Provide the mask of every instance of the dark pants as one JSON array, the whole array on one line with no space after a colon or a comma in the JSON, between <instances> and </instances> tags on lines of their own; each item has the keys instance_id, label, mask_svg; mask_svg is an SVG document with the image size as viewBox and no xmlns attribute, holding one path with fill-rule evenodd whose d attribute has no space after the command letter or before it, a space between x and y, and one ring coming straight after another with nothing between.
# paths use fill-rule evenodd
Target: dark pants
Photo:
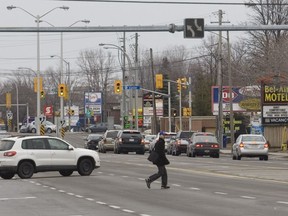
<instances>
[{"instance_id":1,"label":"dark pants","mask_svg":"<svg viewBox=\"0 0 288 216\"><path fill-rule=\"evenodd\" d=\"M167 181L168 181L166 168L163 164L163 166L157 166L158 168L158 173L156 173L150 176L149 179L149 180L151 183L157 179L161 177L162 183L161 185L163 186L167 186Z\"/></svg>"}]
</instances>

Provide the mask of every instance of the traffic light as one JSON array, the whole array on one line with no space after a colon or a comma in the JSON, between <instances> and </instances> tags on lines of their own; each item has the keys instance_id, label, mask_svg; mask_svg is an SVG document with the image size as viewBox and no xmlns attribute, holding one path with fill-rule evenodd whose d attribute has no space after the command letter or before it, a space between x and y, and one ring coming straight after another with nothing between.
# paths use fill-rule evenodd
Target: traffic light
<instances>
[{"instance_id":1,"label":"traffic light","mask_svg":"<svg viewBox=\"0 0 288 216\"><path fill-rule=\"evenodd\" d=\"M192 116L192 108L187 108L187 116Z\"/></svg>"},{"instance_id":2,"label":"traffic light","mask_svg":"<svg viewBox=\"0 0 288 216\"><path fill-rule=\"evenodd\" d=\"M179 77L177 80L177 89L179 93L181 90L181 79Z\"/></svg>"},{"instance_id":3,"label":"traffic light","mask_svg":"<svg viewBox=\"0 0 288 216\"><path fill-rule=\"evenodd\" d=\"M40 98L43 99L45 98L45 93L42 89L42 91L40 91Z\"/></svg>"},{"instance_id":4,"label":"traffic light","mask_svg":"<svg viewBox=\"0 0 288 216\"><path fill-rule=\"evenodd\" d=\"M75 112L72 108L71 110L71 115L74 115L75 113Z\"/></svg>"},{"instance_id":5,"label":"traffic light","mask_svg":"<svg viewBox=\"0 0 288 216\"><path fill-rule=\"evenodd\" d=\"M157 90L158 89L162 89L163 87L163 74L157 74L155 75L156 85Z\"/></svg>"},{"instance_id":6,"label":"traffic light","mask_svg":"<svg viewBox=\"0 0 288 216\"><path fill-rule=\"evenodd\" d=\"M115 80L114 83L114 93L117 94L121 94L122 92L123 87L122 86L122 81L120 80Z\"/></svg>"},{"instance_id":7,"label":"traffic light","mask_svg":"<svg viewBox=\"0 0 288 216\"><path fill-rule=\"evenodd\" d=\"M58 96L61 97L66 97L66 85L64 84L59 84L58 87Z\"/></svg>"},{"instance_id":8,"label":"traffic light","mask_svg":"<svg viewBox=\"0 0 288 216\"><path fill-rule=\"evenodd\" d=\"M187 78L185 77L183 78L181 78L182 87L183 89L187 89Z\"/></svg>"}]
</instances>

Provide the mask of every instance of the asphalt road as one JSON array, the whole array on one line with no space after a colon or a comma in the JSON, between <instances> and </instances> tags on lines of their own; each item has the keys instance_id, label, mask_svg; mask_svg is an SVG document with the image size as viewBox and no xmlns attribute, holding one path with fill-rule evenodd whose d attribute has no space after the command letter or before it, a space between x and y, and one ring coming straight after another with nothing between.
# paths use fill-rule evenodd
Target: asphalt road
<instances>
[{"instance_id":1,"label":"asphalt road","mask_svg":"<svg viewBox=\"0 0 288 216\"><path fill-rule=\"evenodd\" d=\"M171 188L167 190L160 190L160 181L156 181L151 185L151 189L147 188L144 179L156 171L156 167L150 164L147 160L148 155L124 154L117 155L110 152L101 155L101 167L93 172L91 176L83 177L76 172L70 177L63 177L56 172L38 173L34 175L32 179L24 180L17 177L11 180L0 180L0 215L7 215L16 216L21 215L44 216L49 215L62 216L88 216L92 215L111 216L133 215L144 216L207 216L211 215L216 216L283 216L288 214L288 198L287 194L288 180L288 158L277 155L271 155L268 161L260 161L255 158L244 158L240 161L233 161L229 155L221 154L219 159L204 157L189 158L185 155L177 156L167 156L171 163L167 168L169 184ZM83 146L85 134L75 134L64 138L71 141L74 146Z\"/></svg>"}]
</instances>

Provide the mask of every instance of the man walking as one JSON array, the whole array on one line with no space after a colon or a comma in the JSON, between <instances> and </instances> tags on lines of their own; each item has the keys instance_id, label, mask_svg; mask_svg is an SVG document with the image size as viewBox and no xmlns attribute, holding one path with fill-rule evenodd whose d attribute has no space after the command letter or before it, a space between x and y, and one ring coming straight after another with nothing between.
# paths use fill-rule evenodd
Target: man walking
<instances>
[{"instance_id":1,"label":"man walking","mask_svg":"<svg viewBox=\"0 0 288 216\"><path fill-rule=\"evenodd\" d=\"M165 143L164 136L165 132L163 131L162 130L159 134L159 138L155 144L154 148L156 152L157 152L159 156L157 161L154 163L157 167L158 168L158 172L152 175L147 179L145 179L147 187L150 189L150 186L152 182L161 177L161 189L168 189L171 187L167 185L168 181L167 172L165 165L167 165L170 163L168 159L166 158L165 149Z\"/></svg>"}]
</instances>

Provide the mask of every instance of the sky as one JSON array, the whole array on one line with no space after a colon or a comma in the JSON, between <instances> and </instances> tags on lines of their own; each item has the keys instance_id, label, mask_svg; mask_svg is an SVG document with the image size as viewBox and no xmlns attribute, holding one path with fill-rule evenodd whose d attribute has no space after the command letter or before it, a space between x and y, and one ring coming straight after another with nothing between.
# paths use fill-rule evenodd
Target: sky
<instances>
[{"instance_id":1,"label":"sky","mask_svg":"<svg viewBox=\"0 0 288 216\"><path fill-rule=\"evenodd\" d=\"M13 5L24 9L34 16L41 15L56 7L63 6L68 6L70 10L55 10L43 17L40 26L49 27L46 22L58 27L66 27L80 20L86 19L90 21L89 25L79 22L73 26L137 26L168 25L172 23L183 26L185 18L204 18L206 25L217 25L218 19L217 13L220 9L224 11L223 20L228 23L223 25L239 25L245 23L248 19L247 14L252 11L243 5L216 5L152 4L114 3L75 1L39 0L0 0L0 27L36 27L35 18L20 9L7 10L7 6ZM26 67L36 71L37 69L37 40L36 33L0 33L0 77L8 76L20 67ZM95 49L99 49L98 43L108 43L117 45L121 45L119 40L123 37L123 33L63 33L63 57L71 66L71 70L77 70L77 66L76 61L80 51ZM188 51L194 49L201 44L202 39L185 39L182 32L177 32L173 34L168 32L139 32L139 47L141 51L149 50L152 47L154 54L175 46L184 45ZM55 69L59 66L59 58L55 58L51 59L51 55L60 56L60 33L40 33L40 71L44 71L51 67ZM132 45L135 41L135 33L126 33L126 42L127 46ZM235 41L244 33L238 32L234 32L230 35L232 42ZM206 0L202 2L230 2L236 2L233 0ZM204 39L208 37L212 33L206 32ZM193 0L185 0L189 2L197 2ZM241 0L237 0L237 2L246 2ZM118 52L114 51L116 56Z\"/></svg>"}]
</instances>

